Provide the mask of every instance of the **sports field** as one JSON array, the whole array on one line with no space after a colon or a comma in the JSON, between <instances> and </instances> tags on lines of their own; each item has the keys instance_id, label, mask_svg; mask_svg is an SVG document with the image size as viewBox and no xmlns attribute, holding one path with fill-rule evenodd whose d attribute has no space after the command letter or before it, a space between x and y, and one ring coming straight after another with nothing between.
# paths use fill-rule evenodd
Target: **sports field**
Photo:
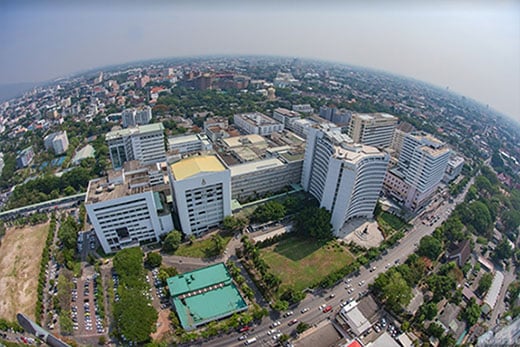
<instances>
[{"instance_id":1,"label":"sports field","mask_svg":"<svg viewBox=\"0 0 520 347\"><path fill-rule=\"evenodd\" d=\"M49 222L34 226L26 226L22 228L8 228L0 246L0 317L12 321L16 320L16 313L21 312L34 319L34 314L37 297L37 289L41 258L48 232Z\"/></svg>"},{"instance_id":2,"label":"sports field","mask_svg":"<svg viewBox=\"0 0 520 347\"><path fill-rule=\"evenodd\" d=\"M281 278L282 282L280 290L288 286L292 286L297 290L302 290L315 284L320 281L330 273L335 271L351 263L354 258L344 247L333 241L323 245L309 239L302 239L295 237L291 237L271 246L260 250L261 256L269 267L269 271Z\"/></svg>"}]
</instances>

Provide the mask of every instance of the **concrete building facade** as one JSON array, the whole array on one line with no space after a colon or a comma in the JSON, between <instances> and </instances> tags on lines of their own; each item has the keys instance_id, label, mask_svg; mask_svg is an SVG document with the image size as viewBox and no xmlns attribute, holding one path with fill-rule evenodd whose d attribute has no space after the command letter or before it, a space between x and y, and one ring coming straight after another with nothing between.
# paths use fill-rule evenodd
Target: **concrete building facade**
<instances>
[{"instance_id":1,"label":"concrete building facade","mask_svg":"<svg viewBox=\"0 0 520 347\"><path fill-rule=\"evenodd\" d=\"M226 216L231 214L231 173L215 155L205 155L187 158L170 165L170 180L172 187L172 191L174 207L182 231L187 235L199 235L213 227L218 226Z\"/></svg>"},{"instance_id":2,"label":"concrete building facade","mask_svg":"<svg viewBox=\"0 0 520 347\"><path fill-rule=\"evenodd\" d=\"M362 114L353 113L350 120L347 132L354 142L377 147L387 147L391 144L394 131L396 127L398 119L397 117L384 113Z\"/></svg>"},{"instance_id":3,"label":"concrete building facade","mask_svg":"<svg viewBox=\"0 0 520 347\"><path fill-rule=\"evenodd\" d=\"M135 126L148 124L152 118L152 110L150 106L142 106L144 107L127 109L123 110L122 115L122 123L123 127L135 127Z\"/></svg>"},{"instance_id":4,"label":"concrete building facade","mask_svg":"<svg viewBox=\"0 0 520 347\"><path fill-rule=\"evenodd\" d=\"M435 192L444 175L450 155L450 150L440 141L429 134L414 132L406 135L404 139L397 167L395 167L388 171L384 181L385 192L407 208L413 211L420 209Z\"/></svg>"},{"instance_id":5,"label":"concrete building facade","mask_svg":"<svg viewBox=\"0 0 520 347\"><path fill-rule=\"evenodd\" d=\"M301 177L303 164L303 160L298 160L290 162L285 162L278 158L271 158L243 164L235 165L230 167L231 175L232 198L241 201L251 198L256 198L261 197L267 193L279 192L284 188L292 184L299 184Z\"/></svg>"},{"instance_id":6,"label":"concrete building facade","mask_svg":"<svg viewBox=\"0 0 520 347\"><path fill-rule=\"evenodd\" d=\"M113 168L116 169L121 168L126 161L139 160L144 165L165 161L164 128L162 123L154 123L133 128L114 130L108 133L105 138L107 143Z\"/></svg>"},{"instance_id":7,"label":"concrete building facade","mask_svg":"<svg viewBox=\"0 0 520 347\"><path fill-rule=\"evenodd\" d=\"M259 112L254 112L252 113L248 113L238 114L234 115L234 124L238 127L242 129L249 134L259 134L257 135L267 136L274 132L283 130L285 126L281 123Z\"/></svg>"},{"instance_id":8,"label":"concrete building facade","mask_svg":"<svg viewBox=\"0 0 520 347\"><path fill-rule=\"evenodd\" d=\"M168 147L169 151L172 151L182 155L190 154L203 151L208 151L212 150L212 145L209 141L206 135L202 134L194 134L190 135L184 135L172 137L168 138Z\"/></svg>"},{"instance_id":9,"label":"concrete building facade","mask_svg":"<svg viewBox=\"0 0 520 347\"><path fill-rule=\"evenodd\" d=\"M52 149L55 154L62 154L66 152L68 148L69 143L66 131L62 131L54 133L47 135L44 139L44 146L46 150Z\"/></svg>"},{"instance_id":10,"label":"concrete building facade","mask_svg":"<svg viewBox=\"0 0 520 347\"><path fill-rule=\"evenodd\" d=\"M381 190L389 160L389 155L378 150L377 148L353 143L351 139L336 128L332 129L323 127L310 129L308 137L302 174L302 187L310 193L320 202L320 206L332 212L331 223L337 235L345 222L355 218L371 218Z\"/></svg>"},{"instance_id":11,"label":"concrete building facade","mask_svg":"<svg viewBox=\"0 0 520 347\"><path fill-rule=\"evenodd\" d=\"M170 186L165 182L166 170L158 164L145 167L140 166L137 161L127 162L122 170L110 171L108 176L90 181L85 199L85 207L91 223L105 253L112 253L125 248L137 246L142 242L158 242L161 235L174 230L172 215L166 199L170 194Z\"/></svg>"}]
</instances>

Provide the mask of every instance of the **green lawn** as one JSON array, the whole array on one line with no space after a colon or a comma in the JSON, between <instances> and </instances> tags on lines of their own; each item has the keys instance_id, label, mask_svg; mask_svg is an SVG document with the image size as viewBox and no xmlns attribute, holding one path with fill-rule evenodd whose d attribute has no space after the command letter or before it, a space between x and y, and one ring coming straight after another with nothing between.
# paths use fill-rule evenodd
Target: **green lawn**
<instances>
[{"instance_id":1,"label":"green lawn","mask_svg":"<svg viewBox=\"0 0 520 347\"><path fill-rule=\"evenodd\" d=\"M336 242L332 241L323 246L312 240L302 239L292 237L281 241L277 244L260 250L261 256L269 266L271 272L281 278L282 284L280 287L280 293L286 286L291 286L298 290L302 290L315 284L330 273L339 269L352 262L354 258L347 250Z\"/></svg>"},{"instance_id":2,"label":"green lawn","mask_svg":"<svg viewBox=\"0 0 520 347\"><path fill-rule=\"evenodd\" d=\"M400 218L390 213L383 211L377 218L377 220L379 224L383 224L383 226L388 226L394 230L394 231L398 231L405 227L407 224Z\"/></svg>"},{"instance_id":3,"label":"green lawn","mask_svg":"<svg viewBox=\"0 0 520 347\"><path fill-rule=\"evenodd\" d=\"M183 256L197 258L204 258L214 256L214 254L208 253L208 250L212 249L214 244L211 238L207 238L199 241L194 241L191 245L188 243L181 244L178 249L174 254L179 256ZM232 237L231 235L227 236L221 235L224 241L224 244L227 245Z\"/></svg>"}]
</instances>

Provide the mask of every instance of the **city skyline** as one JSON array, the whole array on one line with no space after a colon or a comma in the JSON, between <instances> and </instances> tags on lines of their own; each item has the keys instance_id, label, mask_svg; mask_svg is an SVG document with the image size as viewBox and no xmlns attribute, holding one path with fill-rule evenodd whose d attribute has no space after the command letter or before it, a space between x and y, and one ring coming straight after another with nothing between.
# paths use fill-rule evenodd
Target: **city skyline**
<instances>
[{"instance_id":1,"label":"city skyline","mask_svg":"<svg viewBox=\"0 0 520 347\"><path fill-rule=\"evenodd\" d=\"M327 60L382 70L428 82L474 99L520 121L520 7L517 1L505 1L490 5L483 2L441 2L434 7L426 3L398 2L390 7L381 2L364 4L354 1L343 3L328 1L319 5L308 2L299 3L298 8L285 3L255 1L237 6L235 1L190 3L181 1L171 3L159 2L148 5L140 2L105 4L98 2L78 5L55 1L40 2L2 2L0 44L4 53L0 58L0 83L35 82L56 78L83 70L140 60L168 57L225 54L252 55L265 54Z\"/></svg>"}]
</instances>

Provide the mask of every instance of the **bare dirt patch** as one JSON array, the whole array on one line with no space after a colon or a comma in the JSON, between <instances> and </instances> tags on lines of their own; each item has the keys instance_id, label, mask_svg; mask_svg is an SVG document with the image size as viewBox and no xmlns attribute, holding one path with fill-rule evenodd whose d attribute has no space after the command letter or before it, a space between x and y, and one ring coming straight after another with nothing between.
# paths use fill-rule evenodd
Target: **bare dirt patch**
<instances>
[{"instance_id":1,"label":"bare dirt patch","mask_svg":"<svg viewBox=\"0 0 520 347\"><path fill-rule=\"evenodd\" d=\"M34 319L34 314L37 297L37 293L38 279L43 248L44 248L48 232L49 222L33 226L28 226L21 228L8 228L0 246L0 317L8 320L15 321L17 312L21 312Z\"/></svg>"},{"instance_id":2,"label":"bare dirt patch","mask_svg":"<svg viewBox=\"0 0 520 347\"><path fill-rule=\"evenodd\" d=\"M154 341L160 341L164 338L166 334L170 332L169 312L171 312L168 310L161 310L159 312L157 326L157 330L151 336Z\"/></svg>"}]
</instances>

